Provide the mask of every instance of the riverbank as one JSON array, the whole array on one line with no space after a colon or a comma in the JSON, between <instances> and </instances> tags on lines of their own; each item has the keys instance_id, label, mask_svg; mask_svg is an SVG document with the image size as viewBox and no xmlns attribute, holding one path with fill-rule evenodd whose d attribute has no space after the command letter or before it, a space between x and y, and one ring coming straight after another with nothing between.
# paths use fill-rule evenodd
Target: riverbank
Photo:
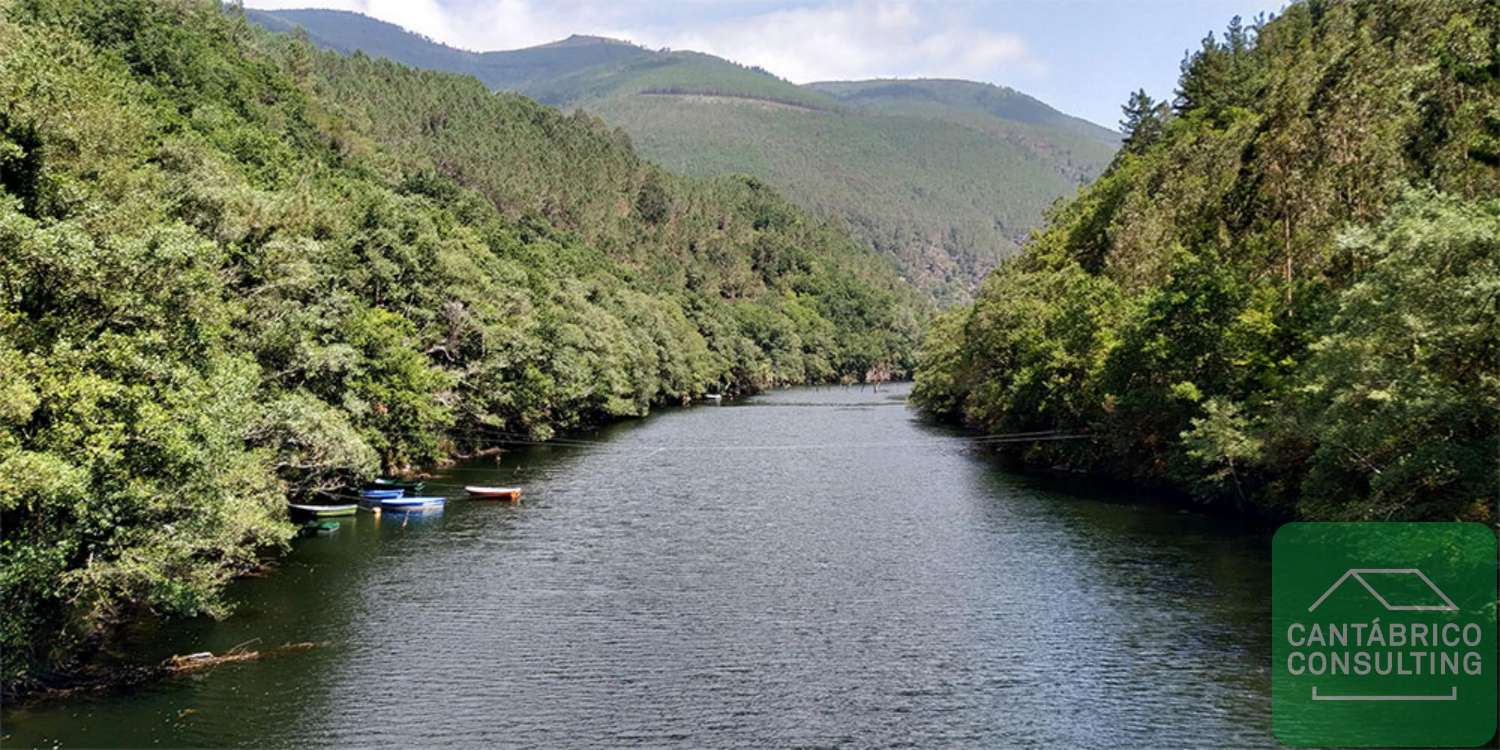
<instances>
[{"instance_id":1,"label":"riverbank","mask_svg":"<svg viewBox=\"0 0 1500 750\"><path fill-rule=\"evenodd\" d=\"M1221 498L1207 498L1197 495L1180 485L1162 481L1146 481L1137 476L1111 470L1107 467L1076 468L1054 463L1059 456L1054 452L1042 460L1028 460L1025 442L999 444L992 447L996 460L1008 471L1033 477L1061 491L1076 495L1091 496L1107 493L1118 497L1123 490L1126 495L1139 498L1156 505L1198 513L1238 523L1249 533L1271 533L1282 524L1298 520L1294 515L1250 504L1237 504L1226 502ZM981 437L986 434L928 414L926 418L935 423L959 429Z\"/></svg>"}]
</instances>

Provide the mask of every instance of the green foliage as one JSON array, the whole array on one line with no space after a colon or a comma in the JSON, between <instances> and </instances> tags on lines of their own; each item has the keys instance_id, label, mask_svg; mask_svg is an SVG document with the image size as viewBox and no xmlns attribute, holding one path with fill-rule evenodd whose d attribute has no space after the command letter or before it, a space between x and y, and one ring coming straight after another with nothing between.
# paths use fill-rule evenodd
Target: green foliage
<instances>
[{"instance_id":1,"label":"green foliage","mask_svg":"<svg viewBox=\"0 0 1500 750\"><path fill-rule=\"evenodd\" d=\"M1123 148L1126 153L1142 154L1153 144L1160 140L1168 115L1167 104L1155 102L1142 88L1131 94L1127 102L1122 108L1124 117L1120 122L1120 130L1124 135Z\"/></svg>"},{"instance_id":2,"label":"green foliage","mask_svg":"<svg viewBox=\"0 0 1500 750\"><path fill-rule=\"evenodd\" d=\"M935 316L926 329L919 349L911 398L931 413L944 419L955 419L961 416L967 381L972 377L966 372L965 351L965 327L972 310L966 306L954 306Z\"/></svg>"},{"instance_id":3,"label":"green foliage","mask_svg":"<svg viewBox=\"0 0 1500 750\"><path fill-rule=\"evenodd\" d=\"M1146 483L1171 486L1254 513L1311 518L1495 520L1497 404L1495 204L1500 188L1500 165L1490 158L1496 131L1479 112L1500 112L1500 10L1485 2L1344 4L1311 2L1291 4L1280 17L1244 28L1238 21L1186 59L1173 115L1137 94L1126 107L1128 143L1102 178L1056 210L1022 258L993 272L972 307L940 317L919 351L916 399L927 408L997 432L1050 429L1091 432L1092 441L1018 448L1029 460L1086 468Z\"/></svg>"},{"instance_id":4,"label":"green foliage","mask_svg":"<svg viewBox=\"0 0 1500 750\"><path fill-rule=\"evenodd\" d=\"M1311 345L1311 355L1299 378L1298 405L1305 413L1305 427L1316 443L1300 507L1309 515L1359 519L1404 517L1487 517L1495 504L1495 478L1500 472L1494 440L1500 433L1500 294L1500 202L1467 203L1449 196L1417 193L1400 202L1377 228L1349 232L1340 244L1340 253L1361 270L1355 282L1340 293L1326 332Z\"/></svg>"},{"instance_id":5,"label":"green foliage","mask_svg":"<svg viewBox=\"0 0 1500 750\"><path fill-rule=\"evenodd\" d=\"M1112 349L1100 378L1100 386L1110 397L1106 428L1114 448L1136 475L1147 479L1161 475L1176 456L1172 450L1164 450L1199 412L1205 395L1231 392L1232 381L1243 372L1233 364L1233 354L1224 345L1226 336L1244 302L1245 290L1232 271L1211 250L1198 254L1185 251L1178 253L1163 284L1145 291L1132 305L1129 313L1119 323L1119 345Z\"/></svg>"},{"instance_id":6,"label":"green foliage","mask_svg":"<svg viewBox=\"0 0 1500 750\"><path fill-rule=\"evenodd\" d=\"M0 397L0 641L7 684L39 666L65 665L132 615L223 614L222 586L290 538L286 500L484 445L497 430L542 436L713 392L734 392L861 373L874 361L905 370L923 311L893 272L856 244L752 181L680 179L638 159L617 133L586 117L567 117L517 96L494 96L472 79L316 52L304 42L265 33L212 2L28 0L0 6Z\"/></svg>"}]
</instances>

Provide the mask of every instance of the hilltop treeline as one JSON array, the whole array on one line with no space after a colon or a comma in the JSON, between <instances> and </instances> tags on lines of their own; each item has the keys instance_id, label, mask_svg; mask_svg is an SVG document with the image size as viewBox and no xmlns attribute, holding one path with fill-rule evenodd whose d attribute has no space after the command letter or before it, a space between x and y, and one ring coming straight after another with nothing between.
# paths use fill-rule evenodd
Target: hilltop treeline
<instances>
[{"instance_id":1,"label":"hilltop treeline","mask_svg":"<svg viewBox=\"0 0 1500 750\"><path fill-rule=\"evenodd\" d=\"M920 311L893 273L847 238L823 227L753 180L682 180L637 159L621 135L584 116L568 117L517 96L493 96L474 80L317 52L304 42L263 32L211 1L20 0L0 5L0 605L0 644L8 683L39 665L58 666L128 616L221 613L223 583L289 538L284 504L291 496L490 444L500 432L536 437L704 394L857 376L873 366L905 370Z\"/></svg>"},{"instance_id":2,"label":"hilltop treeline","mask_svg":"<svg viewBox=\"0 0 1500 750\"><path fill-rule=\"evenodd\" d=\"M1126 108L1126 145L1105 174L1076 198L1055 208L1022 256L991 274L975 304L943 314L929 330L920 356L916 399L928 409L993 432L1052 430L1089 433L1090 440L1044 443L1019 451L1026 460L1175 487L1206 500L1276 517L1332 519L1467 519L1494 522L1500 423L1500 199L1500 6L1473 2L1300 2L1268 22L1232 25L1184 59L1176 101L1160 104L1139 93Z\"/></svg>"}]
</instances>

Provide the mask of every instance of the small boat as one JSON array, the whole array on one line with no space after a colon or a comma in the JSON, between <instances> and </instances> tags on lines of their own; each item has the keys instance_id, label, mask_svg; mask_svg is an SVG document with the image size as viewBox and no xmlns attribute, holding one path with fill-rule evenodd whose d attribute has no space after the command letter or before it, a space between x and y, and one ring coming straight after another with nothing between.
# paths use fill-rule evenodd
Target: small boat
<instances>
[{"instance_id":1,"label":"small boat","mask_svg":"<svg viewBox=\"0 0 1500 750\"><path fill-rule=\"evenodd\" d=\"M513 501L519 501L521 494L521 488L517 487L471 486L465 486L465 490L473 497L477 499L496 499Z\"/></svg>"},{"instance_id":2,"label":"small boat","mask_svg":"<svg viewBox=\"0 0 1500 750\"><path fill-rule=\"evenodd\" d=\"M358 509L358 505L354 503L330 505L318 505L289 503L288 507L293 512L316 517L328 517L354 515Z\"/></svg>"},{"instance_id":3,"label":"small boat","mask_svg":"<svg viewBox=\"0 0 1500 750\"><path fill-rule=\"evenodd\" d=\"M360 496L365 499L374 500L400 499L406 494L404 489L365 489L360 491Z\"/></svg>"},{"instance_id":4,"label":"small boat","mask_svg":"<svg viewBox=\"0 0 1500 750\"><path fill-rule=\"evenodd\" d=\"M316 521L310 521L302 526L298 531L300 537L325 536L334 533L341 527L339 521L325 520L320 522Z\"/></svg>"},{"instance_id":5,"label":"small boat","mask_svg":"<svg viewBox=\"0 0 1500 750\"><path fill-rule=\"evenodd\" d=\"M425 481L418 481L400 480L388 478L378 478L365 485L363 489L368 490L381 490L400 489L409 494L418 494L425 488Z\"/></svg>"},{"instance_id":6,"label":"small boat","mask_svg":"<svg viewBox=\"0 0 1500 750\"><path fill-rule=\"evenodd\" d=\"M718 393L713 393L709 394L704 394L703 398L712 401L717 402L722 401L723 395Z\"/></svg>"},{"instance_id":7,"label":"small boat","mask_svg":"<svg viewBox=\"0 0 1500 750\"><path fill-rule=\"evenodd\" d=\"M411 510L444 505L446 498L438 496L428 497L398 497L382 499L380 505L383 510Z\"/></svg>"}]
</instances>

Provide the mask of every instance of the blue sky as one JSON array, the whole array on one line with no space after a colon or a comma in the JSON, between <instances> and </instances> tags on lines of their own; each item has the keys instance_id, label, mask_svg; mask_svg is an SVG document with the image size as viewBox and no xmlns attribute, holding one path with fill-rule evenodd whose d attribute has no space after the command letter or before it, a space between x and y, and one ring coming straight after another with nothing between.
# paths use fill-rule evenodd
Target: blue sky
<instances>
[{"instance_id":1,"label":"blue sky","mask_svg":"<svg viewBox=\"0 0 1500 750\"><path fill-rule=\"evenodd\" d=\"M1251 20L1257 13L1277 11L1284 2L1264 0L1013 0L982 2L930 2L923 0L743 0L660 2L641 0L245 0L248 7L329 7L358 11L412 29L449 44L474 50L509 49L552 41L577 32L624 38L648 46L699 50L762 67L796 82L881 77L946 77L979 80L1011 86L1065 111L1114 128L1127 93L1141 86L1157 98L1170 97L1182 54L1211 30L1220 31L1234 14Z\"/></svg>"}]
</instances>

